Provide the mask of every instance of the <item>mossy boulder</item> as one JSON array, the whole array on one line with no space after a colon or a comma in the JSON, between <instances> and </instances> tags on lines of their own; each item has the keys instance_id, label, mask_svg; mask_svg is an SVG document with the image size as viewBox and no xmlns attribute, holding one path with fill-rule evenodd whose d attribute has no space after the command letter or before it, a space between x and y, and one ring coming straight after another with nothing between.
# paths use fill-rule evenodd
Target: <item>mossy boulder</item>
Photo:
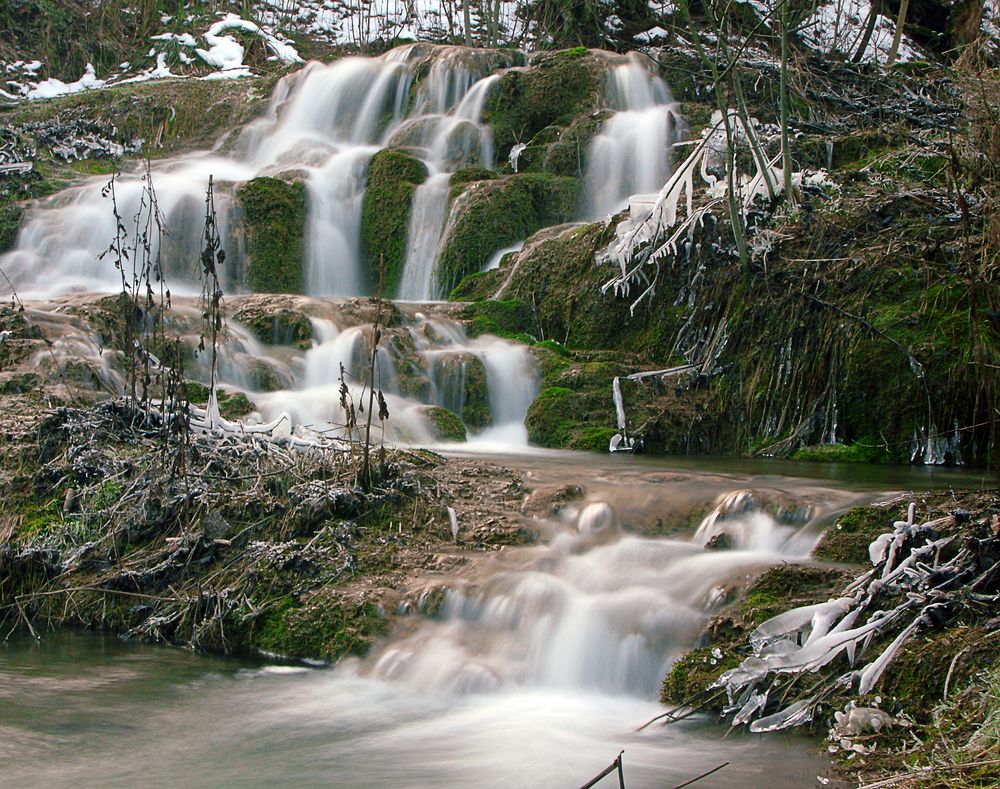
<instances>
[{"instance_id":1,"label":"mossy boulder","mask_svg":"<svg viewBox=\"0 0 1000 789\"><path fill-rule=\"evenodd\" d=\"M18 204L10 204L6 205L0 205L0 254L10 250L14 246L23 212L22 206Z\"/></svg>"},{"instance_id":2,"label":"mossy boulder","mask_svg":"<svg viewBox=\"0 0 1000 789\"><path fill-rule=\"evenodd\" d=\"M863 463L871 464L892 462L892 457L883 443L877 437L864 437L850 444L825 444L800 448L792 455L793 459L814 462Z\"/></svg>"},{"instance_id":3,"label":"mossy boulder","mask_svg":"<svg viewBox=\"0 0 1000 789\"><path fill-rule=\"evenodd\" d=\"M462 311L461 316L466 322L467 331L470 336L475 337L485 334L532 343L536 332L535 321L530 305L520 300L510 299L508 300L485 300L471 303Z\"/></svg>"},{"instance_id":4,"label":"mossy boulder","mask_svg":"<svg viewBox=\"0 0 1000 789\"><path fill-rule=\"evenodd\" d=\"M484 109L483 118L493 129L498 160L506 159L512 146L517 143L530 141L539 131L549 126L565 124L599 105L601 81L608 67L608 61L583 47L558 52L538 54L527 69L510 71L501 77L499 85L491 94Z\"/></svg>"},{"instance_id":5,"label":"mossy boulder","mask_svg":"<svg viewBox=\"0 0 1000 789\"><path fill-rule=\"evenodd\" d=\"M868 550L870 543L880 535L892 529L892 523L900 513L895 513L883 507L857 507L838 517L835 523L826 531L813 552L814 557L822 560L858 564L870 564L870 558Z\"/></svg>"},{"instance_id":6,"label":"mossy boulder","mask_svg":"<svg viewBox=\"0 0 1000 789\"><path fill-rule=\"evenodd\" d=\"M486 368L482 360L476 354L465 352L444 353L437 356L433 375L440 403L447 409L460 416L465 425L471 428L482 428L491 424L491 416Z\"/></svg>"},{"instance_id":7,"label":"mossy boulder","mask_svg":"<svg viewBox=\"0 0 1000 789\"><path fill-rule=\"evenodd\" d=\"M463 397L461 414L463 422L471 428L479 429L492 425L492 415L490 407L487 373L484 363L477 357L473 357L464 362L463 379Z\"/></svg>"},{"instance_id":8,"label":"mossy boulder","mask_svg":"<svg viewBox=\"0 0 1000 789\"><path fill-rule=\"evenodd\" d=\"M313 335L312 324L307 315L290 307L259 303L247 303L235 312L234 319L245 325L260 342L270 345L294 345L307 350L310 346Z\"/></svg>"},{"instance_id":9,"label":"mossy boulder","mask_svg":"<svg viewBox=\"0 0 1000 789\"><path fill-rule=\"evenodd\" d=\"M248 253L247 279L250 290L260 293L302 293L307 205L305 185L301 182L289 183L270 177L258 177L242 185L236 193L244 211Z\"/></svg>"},{"instance_id":10,"label":"mossy boulder","mask_svg":"<svg viewBox=\"0 0 1000 789\"><path fill-rule=\"evenodd\" d=\"M365 655L374 637L386 633L387 623L372 603L356 603L341 599L334 591L323 589L304 598L289 595L270 608L256 621L250 642L256 649L292 657L334 660L347 655Z\"/></svg>"},{"instance_id":11,"label":"mossy boulder","mask_svg":"<svg viewBox=\"0 0 1000 789\"><path fill-rule=\"evenodd\" d=\"M467 440L466 428L461 418L450 410L436 406L429 406L423 411L427 424L434 439L440 441L463 442Z\"/></svg>"},{"instance_id":12,"label":"mossy boulder","mask_svg":"<svg viewBox=\"0 0 1000 789\"><path fill-rule=\"evenodd\" d=\"M383 290L389 295L395 292L401 280L405 259L411 209L414 192L427 178L428 172L423 162L403 150L388 148L377 152L370 163L361 219L361 250L362 262L372 283L378 282L380 260L384 255L385 275Z\"/></svg>"},{"instance_id":13,"label":"mossy boulder","mask_svg":"<svg viewBox=\"0 0 1000 789\"><path fill-rule=\"evenodd\" d=\"M536 305L539 335L556 339L570 349L615 349L625 353L636 353L648 361L668 361L669 349L664 342L665 330L678 309L665 301L669 291L664 288L642 303L633 315L630 311L631 300L611 293L601 293L601 286L611 277L611 270L596 264L595 253L610 241L609 230L602 222L588 225L546 228L529 239L513 263L515 272L500 271L493 280L499 286L510 277L500 297L507 299L516 299ZM489 290L490 280L484 276L481 287L476 281L458 288L459 295L467 290Z\"/></svg>"},{"instance_id":14,"label":"mossy boulder","mask_svg":"<svg viewBox=\"0 0 1000 789\"><path fill-rule=\"evenodd\" d=\"M473 183L455 200L442 243L437 269L438 286L444 292L450 292L464 276L479 271L496 251L525 239L543 227L567 221L576 215L580 183L576 179L537 173L525 173L504 178Z\"/></svg>"}]
</instances>

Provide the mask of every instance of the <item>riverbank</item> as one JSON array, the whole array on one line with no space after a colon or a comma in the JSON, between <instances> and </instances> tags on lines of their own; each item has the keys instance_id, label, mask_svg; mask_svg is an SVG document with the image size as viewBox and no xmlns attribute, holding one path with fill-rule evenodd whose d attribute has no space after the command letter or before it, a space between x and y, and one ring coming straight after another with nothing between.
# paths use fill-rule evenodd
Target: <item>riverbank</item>
<instances>
[{"instance_id":1,"label":"riverbank","mask_svg":"<svg viewBox=\"0 0 1000 789\"><path fill-rule=\"evenodd\" d=\"M1000 709L1000 636L996 568L1000 530L1000 497L994 492L952 492L899 496L876 505L853 509L840 516L812 551L813 565L772 568L760 575L737 601L711 619L703 644L674 664L661 689L661 700L678 709L689 705L729 717L735 712L747 722L756 716L740 708L749 696L727 697L726 685L742 671L768 671L766 632L777 631L801 610L813 629L792 636L804 657L810 643L819 644L837 619L823 625L819 606L863 593L878 602L870 619L844 617L840 631L874 621L907 596L930 604L908 629L894 623L868 634L859 650L829 658L810 655L816 666L806 671L796 670L794 658L782 662L785 680L774 680L781 694L777 709L799 709L797 722L828 742L828 749L844 779L870 786L988 786L1000 771L996 722ZM917 555L920 539L904 535L907 520L922 526L935 542ZM882 557L895 533L899 544L898 569ZM879 666L869 681L861 666ZM886 580L864 583L874 572ZM772 654L780 654L780 644L769 648ZM761 697L761 710L767 705L767 693ZM911 589L905 578L916 577Z\"/></svg>"}]
</instances>

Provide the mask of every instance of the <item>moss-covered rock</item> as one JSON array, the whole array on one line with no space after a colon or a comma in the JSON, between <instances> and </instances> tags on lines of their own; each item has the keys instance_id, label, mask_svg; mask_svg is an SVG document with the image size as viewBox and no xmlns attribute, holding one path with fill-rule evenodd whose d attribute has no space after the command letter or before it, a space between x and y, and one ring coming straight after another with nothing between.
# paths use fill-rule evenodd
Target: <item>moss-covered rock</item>
<instances>
[{"instance_id":1,"label":"moss-covered rock","mask_svg":"<svg viewBox=\"0 0 1000 789\"><path fill-rule=\"evenodd\" d=\"M480 358L473 356L463 363L463 395L461 416L464 423L472 429L482 429L492 424L492 415L490 407L487 374L486 368Z\"/></svg>"},{"instance_id":2,"label":"moss-covered rock","mask_svg":"<svg viewBox=\"0 0 1000 789\"><path fill-rule=\"evenodd\" d=\"M487 101L483 118L493 129L498 158L505 159L514 143L529 141L545 127L564 124L598 106L600 97L601 79L607 68L607 61L583 48L580 47L560 52L540 54L534 58L529 68L508 72L501 77L500 84Z\"/></svg>"},{"instance_id":3,"label":"moss-covered rock","mask_svg":"<svg viewBox=\"0 0 1000 789\"><path fill-rule=\"evenodd\" d=\"M473 337L487 334L534 343L535 321L530 305L522 301L510 299L491 301L478 301L470 304L462 311L461 316L466 322L468 334Z\"/></svg>"},{"instance_id":4,"label":"moss-covered rock","mask_svg":"<svg viewBox=\"0 0 1000 789\"><path fill-rule=\"evenodd\" d=\"M466 428L461 418L451 411L445 408L434 406L428 406L423 411L434 439L440 441L463 442L467 440Z\"/></svg>"},{"instance_id":5,"label":"moss-covered rock","mask_svg":"<svg viewBox=\"0 0 1000 789\"><path fill-rule=\"evenodd\" d=\"M234 319L245 325L261 342L271 345L294 345L306 349L310 347L313 334L312 324L307 315L292 308L269 303L251 302L240 307L234 314Z\"/></svg>"},{"instance_id":6,"label":"moss-covered rock","mask_svg":"<svg viewBox=\"0 0 1000 789\"><path fill-rule=\"evenodd\" d=\"M6 205L0 205L0 254L10 250L14 245L23 212L23 208L18 204L10 204Z\"/></svg>"},{"instance_id":7,"label":"moss-covered rock","mask_svg":"<svg viewBox=\"0 0 1000 789\"><path fill-rule=\"evenodd\" d=\"M262 293L303 293L303 271L307 206L305 185L301 182L289 183L270 177L258 177L242 185L237 192L245 216L247 237L247 280L252 291Z\"/></svg>"},{"instance_id":8,"label":"moss-covered rock","mask_svg":"<svg viewBox=\"0 0 1000 789\"><path fill-rule=\"evenodd\" d=\"M800 448L793 454L792 459L814 462L866 463L887 463L892 461L892 456L887 450L883 442L874 437L864 437L851 444L825 444Z\"/></svg>"},{"instance_id":9,"label":"moss-covered rock","mask_svg":"<svg viewBox=\"0 0 1000 789\"><path fill-rule=\"evenodd\" d=\"M575 215L577 210L579 183L576 179L536 173L525 173L504 178L473 183L455 200L442 243L437 269L438 286L444 292L450 292L464 276L480 270L495 252L524 239L543 227L567 221Z\"/></svg>"},{"instance_id":10,"label":"moss-covered rock","mask_svg":"<svg viewBox=\"0 0 1000 789\"><path fill-rule=\"evenodd\" d=\"M814 557L821 560L859 564L866 564L870 562L868 549L871 542L883 533L889 530L893 514L884 507L860 507L851 510L838 517L836 523L827 530L813 552Z\"/></svg>"},{"instance_id":11,"label":"moss-covered rock","mask_svg":"<svg viewBox=\"0 0 1000 789\"><path fill-rule=\"evenodd\" d=\"M341 600L334 590L321 590L302 600L290 594L264 613L257 621L250 640L253 647L263 651L293 657L321 658L333 661L347 655L364 655L374 637L386 633L387 623L372 603L356 605Z\"/></svg>"},{"instance_id":12,"label":"moss-covered rock","mask_svg":"<svg viewBox=\"0 0 1000 789\"><path fill-rule=\"evenodd\" d=\"M406 248L413 195L417 187L427 179L428 171L423 162L403 150L388 148L377 152L369 165L367 186L362 210L361 231L361 257L371 282L378 282L380 260L384 257L385 268L384 293L395 293L401 279L406 256Z\"/></svg>"}]
</instances>

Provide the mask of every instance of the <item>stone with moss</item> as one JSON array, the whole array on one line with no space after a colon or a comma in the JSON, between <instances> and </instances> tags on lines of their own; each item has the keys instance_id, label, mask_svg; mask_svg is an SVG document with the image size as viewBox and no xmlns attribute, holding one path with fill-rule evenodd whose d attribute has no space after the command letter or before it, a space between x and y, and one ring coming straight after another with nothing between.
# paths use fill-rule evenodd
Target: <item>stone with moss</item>
<instances>
[{"instance_id":1,"label":"stone with moss","mask_svg":"<svg viewBox=\"0 0 1000 789\"><path fill-rule=\"evenodd\" d=\"M367 185L362 209L361 228L361 259L371 284L378 282L380 261L384 258L385 272L383 291L388 294L395 293L401 280L405 258L413 196L418 186L426 180L428 173L426 165L408 152L387 147L374 155L369 166Z\"/></svg>"},{"instance_id":2,"label":"stone with moss","mask_svg":"<svg viewBox=\"0 0 1000 789\"><path fill-rule=\"evenodd\" d=\"M310 348L313 335L312 323L307 315L290 307L263 303L251 302L240 307L234 314L234 319L245 325L260 342L270 345L293 345L305 349Z\"/></svg>"},{"instance_id":3,"label":"stone with moss","mask_svg":"<svg viewBox=\"0 0 1000 789\"><path fill-rule=\"evenodd\" d=\"M12 249L15 243L21 220L23 213L23 207L19 204L8 204L6 205L0 205L0 254Z\"/></svg>"},{"instance_id":4,"label":"stone with moss","mask_svg":"<svg viewBox=\"0 0 1000 789\"><path fill-rule=\"evenodd\" d=\"M488 181L475 182L455 200L440 251L436 272L439 289L449 293L463 277L481 269L497 251L523 240L543 227L567 221L577 214L579 183L576 179L537 173L525 173Z\"/></svg>"},{"instance_id":5,"label":"stone with moss","mask_svg":"<svg viewBox=\"0 0 1000 789\"><path fill-rule=\"evenodd\" d=\"M450 410L436 406L428 406L421 410L434 440L438 441L463 442L467 440L466 428L461 418Z\"/></svg>"},{"instance_id":6,"label":"stone with moss","mask_svg":"<svg viewBox=\"0 0 1000 789\"><path fill-rule=\"evenodd\" d=\"M868 549L871 542L884 533L891 530L896 514L883 507L857 507L838 517L836 523L826 531L813 552L814 557L822 560L858 564L868 564L870 560Z\"/></svg>"},{"instance_id":7,"label":"stone with moss","mask_svg":"<svg viewBox=\"0 0 1000 789\"><path fill-rule=\"evenodd\" d=\"M792 459L814 462L865 463L871 464L892 462L892 457L883 443L874 437L866 437L849 444L825 444L806 447L802 447L793 454Z\"/></svg>"},{"instance_id":8,"label":"stone with moss","mask_svg":"<svg viewBox=\"0 0 1000 789\"><path fill-rule=\"evenodd\" d=\"M529 343L534 343L532 337L534 318L529 304L518 300L511 299L507 300L492 300L478 301L468 305L460 315L466 323L467 331L470 336L475 337L486 334L507 338L527 339Z\"/></svg>"},{"instance_id":9,"label":"stone with moss","mask_svg":"<svg viewBox=\"0 0 1000 789\"><path fill-rule=\"evenodd\" d=\"M247 237L247 280L251 291L261 293L302 293L307 205L305 185L300 182L290 183L271 177L258 177L242 185L236 192L244 212Z\"/></svg>"},{"instance_id":10,"label":"stone with moss","mask_svg":"<svg viewBox=\"0 0 1000 789\"><path fill-rule=\"evenodd\" d=\"M461 416L464 423L472 429L481 429L489 426L493 423L489 399L489 393L486 367L480 358L472 356L463 364L463 395Z\"/></svg>"},{"instance_id":11,"label":"stone with moss","mask_svg":"<svg viewBox=\"0 0 1000 789\"><path fill-rule=\"evenodd\" d=\"M483 118L493 129L498 158L505 159L513 145L531 140L538 132L549 126L561 126L599 105L601 81L608 67L608 61L582 47L553 53L549 52L536 55L527 69L509 71L501 77L498 87L491 94L484 109Z\"/></svg>"},{"instance_id":12,"label":"stone with moss","mask_svg":"<svg viewBox=\"0 0 1000 789\"><path fill-rule=\"evenodd\" d=\"M256 622L250 640L251 645L258 650L290 657L335 660L348 655L364 656L374 638L387 632L387 624L373 603L356 604L342 599L335 591L324 589L303 597L288 595L263 613Z\"/></svg>"}]
</instances>

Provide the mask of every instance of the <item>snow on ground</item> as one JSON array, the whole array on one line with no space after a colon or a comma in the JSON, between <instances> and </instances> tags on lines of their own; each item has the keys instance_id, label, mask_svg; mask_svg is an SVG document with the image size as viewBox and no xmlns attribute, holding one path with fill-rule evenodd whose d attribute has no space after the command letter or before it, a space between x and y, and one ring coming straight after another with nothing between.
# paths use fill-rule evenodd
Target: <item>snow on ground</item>
<instances>
[{"instance_id":1,"label":"snow on ground","mask_svg":"<svg viewBox=\"0 0 1000 789\"><path fill-rule=\"evenodd\" d=\"M871 0L834 0L819 6L813 14L803 23L800 34L802 41L808 46L822 53L838 52L852 58L860 44L871 12ZM876 19L874 31L860 61L868 63L873 62L886 63L895 31L895 21L879 13ZM907 62L923 59L923 55L909 38L903 35L897 53L897 62Z\"/></svg>"},{"instance_id":2,"label":"snow on ground","mask_svg":"<svg viewBox=\"0 0 1000 789\"><path fill-rule=\"evenodd\" d=\"M1000 14L997 9L997 4L992 0L987 0L984 4L983 15L980 29L987 38L990 49L994 51L1000 48Z\"/></svg>"},{"instance_id":3,"label":"snow on ground","mask_svg":"<svg viewBox=\"0 0 1000 789\"><path fill-rule=\"evenodd\" d=\"M244 64L245 49L233 35L226 35L227 31L240 31L260 37L271 54L269 59L288 65L302 63L302 59L291 42L266 27L243 19L235 14L228 14L198 37L191 34L166 32L151 37L152 47L144 57L155 60L155 64L136 71L129 62L121 63L119 72L98 79L93 65L87 64L83 75L76 81L67 83L55 78L38 81L32 79L43 65L40 61L10 63L4 67L7 77L4 89L0 88L0 97L9 100L34 99L48 99L112 85L140 82L163 78L197 76L198 74L175 74L168 62L168 58L193 71L200 60L213 70L199 76L203 79L224 79L254 76L252 69ZM204 45L199 47L199 38Z\"/></svg>"}]
</instances>

